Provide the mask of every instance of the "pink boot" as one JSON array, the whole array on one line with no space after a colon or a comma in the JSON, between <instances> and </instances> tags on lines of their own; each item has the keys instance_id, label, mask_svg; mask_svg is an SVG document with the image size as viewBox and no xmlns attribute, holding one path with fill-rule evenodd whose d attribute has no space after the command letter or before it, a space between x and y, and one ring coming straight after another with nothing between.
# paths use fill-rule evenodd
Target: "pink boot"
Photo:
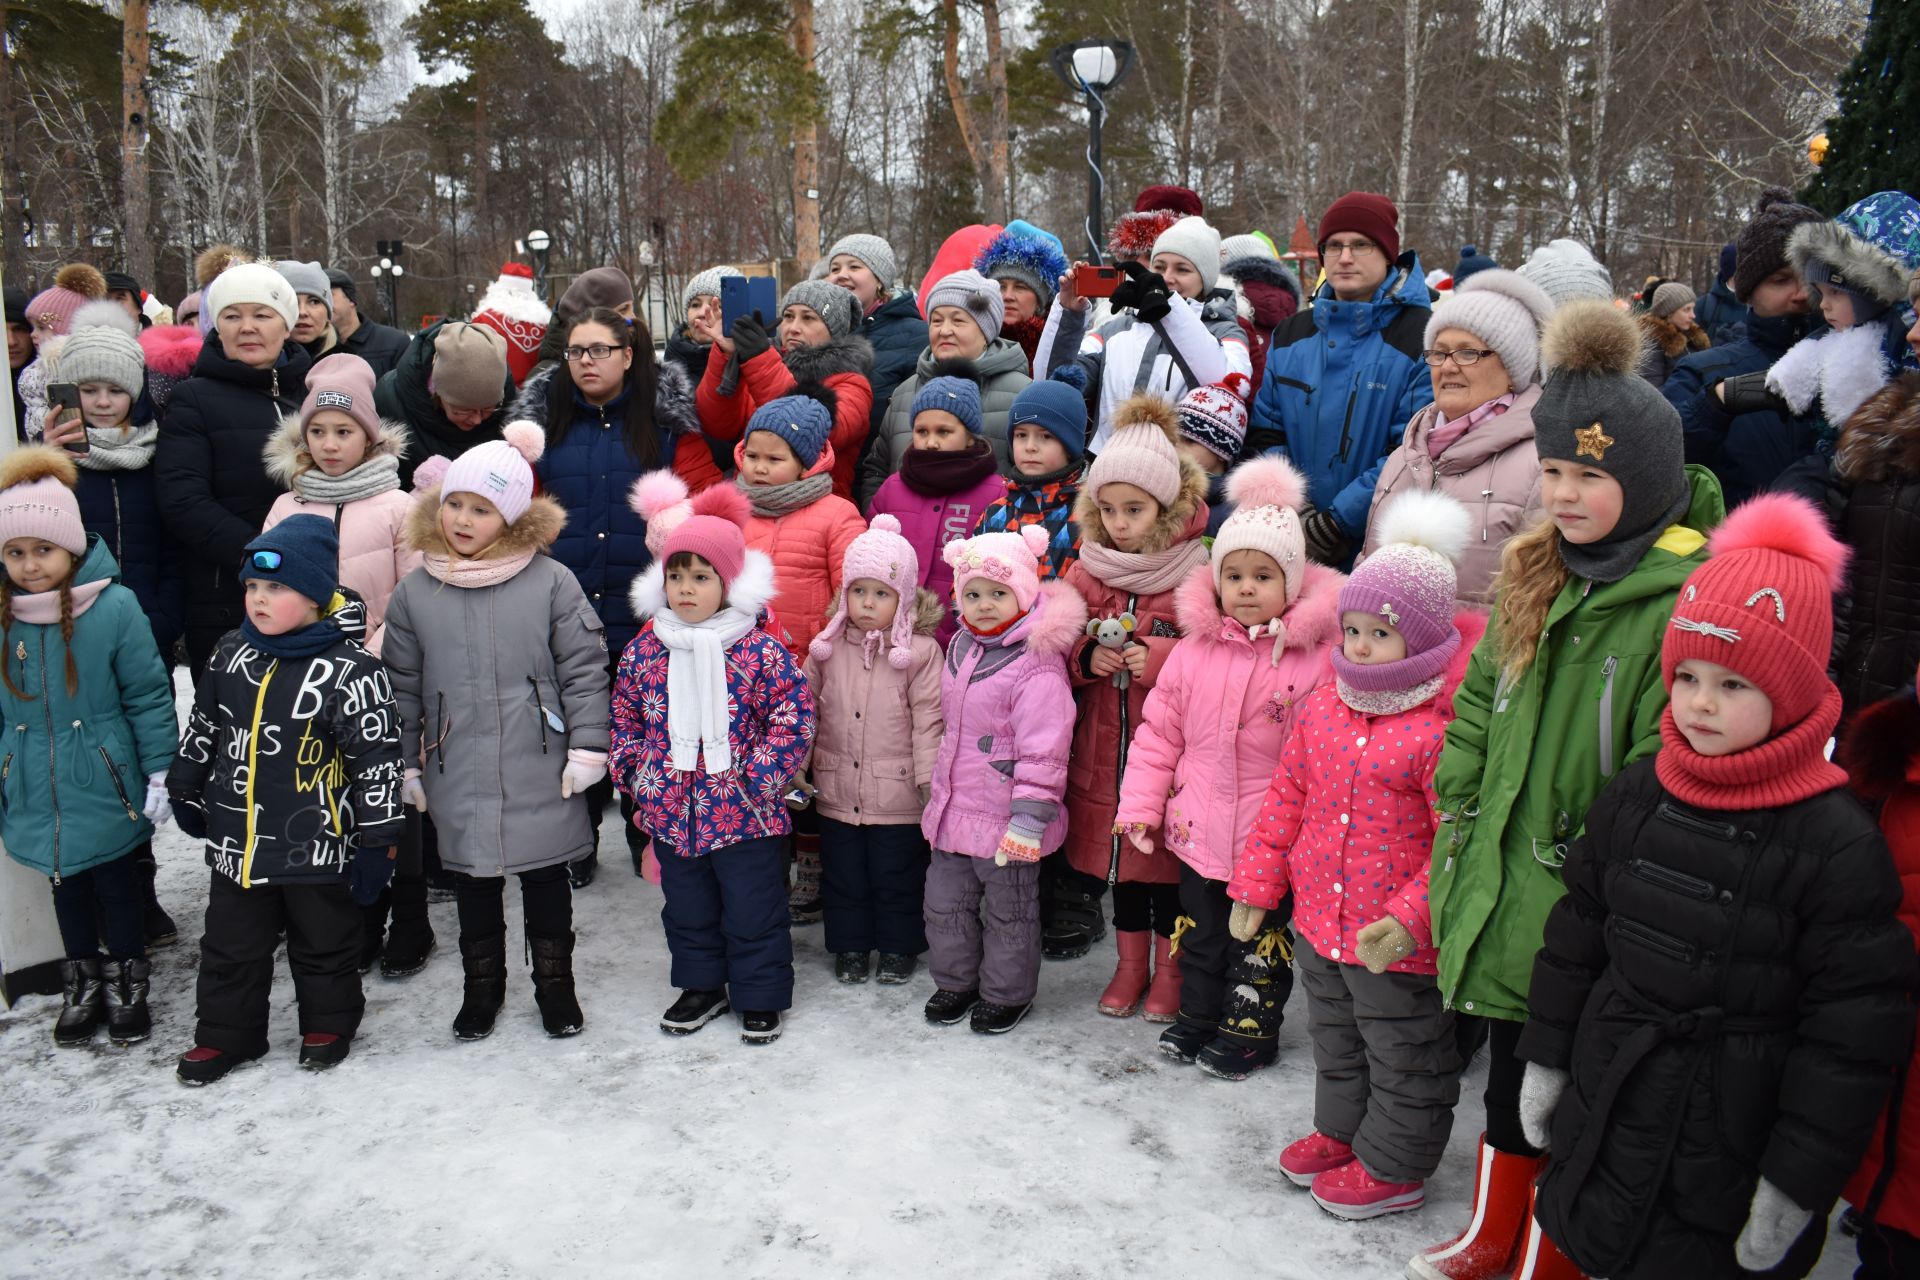
<instances>
[{"instance_id":1,"label":"pink boot","mask_svg":"<svg viewBox=\"0 0 1920 1280\"><path fill-rule=\"evenodd\" d=\"M1116 931L1115 936L1118 958L1115 974L1100 998L1098 1008L1101 1014L1116 1017L1130 1017L1139 1007L1142 995L1148 984L1149 931Z\"/></svg>"},{"instance_id":2,"label":"pink boot","mask_svg":"<svg viewBox=\"0 0 1920 1280\"><path fill-rule=\"evenodd\" d=\"M1176 1020L1180 1010L1181 982L1178 962L1171 954L1171 939L1155 934L1153 944L1153 975L1150 987L1145 997L1142 1013L1143 1020L1152 1023L1170 1023Z\"/></svg>"}]
</instances>

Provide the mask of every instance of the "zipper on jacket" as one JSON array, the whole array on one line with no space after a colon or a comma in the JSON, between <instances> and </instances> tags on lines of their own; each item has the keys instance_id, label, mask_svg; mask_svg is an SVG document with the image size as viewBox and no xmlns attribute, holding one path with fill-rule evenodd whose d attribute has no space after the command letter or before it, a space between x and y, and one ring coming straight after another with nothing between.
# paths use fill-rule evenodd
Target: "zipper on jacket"
<instances>
[{"instance_id":1,"label":"zipper on jacket","mask_svg":"<svg viewBox=\"0 0 1920 1280\"><path fill-rule=\"evenodd\" d=\"M1483 507L1483 520L1482 539L1483 543L1489 541L1490 519L1490 501L1494 490L1490 489L1482 489Z\"/></svg>"},{"instance_id":2,"label":"zipper on jacket","mask_svg":"<svg viewBox=\"0 0 1920 1280\"><path fill-rule=\"evenodd\" d=\"M1612 777L1614 770L1613 689L1618 660L1616 656L1609 654L1602 667L1603 682L1599 695L1599 741L1601 772L1603 777Z\"/></svg>"},{"instance_id":3,"label":"zipper on jacket","mask_svg":"<svg viewBox=\"0 0 1920 1280\"><path fill-rule=\"evenodd\" d=\"M257 746L267 690L271 679L277 668L277 659L273 659L263 675L256 696L248 742L247 757L248 777L243 799L246 811L245 828L245 841L242 854L240 883L243 888L251 888L250 872L256 837L256 813L253 799L257 773Z\"/></svg>"},{"instance_id":4,"label":"zipper on jacket","mask_svg":"<svg viewBox=\"0 0 1920 1280\"><path fill-rule=\"evenodd\" d=\"M1119 696L1119 731L1117 743L1117 769L1115 783L1117 801L1128 757L1129 731L1129 717L1128 703L1131 686L1131 680L1128 688L1113 690ZM1110 861L1107 885L1117 885L1122 852L1121 843L1122 837L1117 834L1110 834ZM1137 595L1130 593L1127 599L1126 612L1137 615Z\"/></svg>"},{"instance_id":5,"label":"zipper on jacket","mask_svg":"<svg viewBox=\"0 0 1920 1280\"><path fill-rule=\"evenodd\" d=\"M535 702L541 737L541 748L543 754L548 754L548 740L547 715L537 678L529 674L526 679L532 688Z\"/></svg>"},{"instance_id":6,"label":"zipper on jacket","mask_svg":"<svg viewBox=\"0 0 1920 1280\"><path fill-rule=\"evenodd\" d=\"M121 803L130 821L138 822L138 816L129 801L127 793L121 780L118 776L117 769L105 746L96 747L105 764Z\"/></svg>"},{"instance_id":7,"label":"zipper on jacket","mask_svg":"<svg viewBox=\"0 0 1920 1280\"><path fill-rule=\"evenodd\" d=\"M1350 393L1343 422L1340 446L1336 459L1343 462L1347 460L1351 444L1351 422L1358 393L1356 389Z\"/></svg>"},{"instance_id":8,"label":"zipper on jacket","mask_svg":"<svg viewBox=\"0 0 1920 1280\"><path fill-rule=\"evenodd\" d=\"M114 545L113 549L116 560L124 567L123 538L124 531L120 501L119 477L112 474L110 487L113 495L114 515Z\"/></svg>"},{"instance_id":9,"label":"zipper on jacket","mask_svg":"<svg viewBox=\"0 0 1920 1280\"><path fill-rule=\"evenodd\" d=\"M1731 841L1737 837L1737 829L1733 824L1717 822L1695 816L1664 800L1656 809L1656 816L1663 821L1687 831L1720 840Z\"/></svg>"},{"instance_id":10,"label":"zipper on jacket","mask_svg":"<svg viewBox=\"0 0 1920 1280\"><path fill-rule=\"evenodd\" d=\"M1718 888L1709 881L1679 872L1663 865L1646 859L1635 858L1628 863L1629 872L1637 878L1655 886L1703 902L1712 902L1718 895Z\"/></svg>"},{"instance_id":11,"label":"zipper on jacket","mask_svg":"<svg viewBox=\"0 0 1920 1280\"><path fill-rule=\"evenodd\" d=\"M1683 963L1692 963L1697 955L1697 948L1684 940L1668 933L1642 924L1627 917L1616 914L1609 918L1609 925L1615 933L1649 949Z\"/></svg>"},{"instance_id":12,"label":"zipper on jacket","mask_svg":"<svg viewBox=\"0 0 1920 1280\"><path fill-rule=\"evenodd\" d=\"M61 857L60 837L61 831L61 812L58 797L54 728L46 676L44 632L39 639L40 694L48 737L49 771L49 785L53 808L53 881L57 886L62 880L60 867Z\"/></svg>"},{"instance_id":13,"label":"zipper on jacket","mask_svg":"<svg viewBox=\"0 0 1920 1280\"><path fill-rule=\"evenodd\" d=\"M436 721L440 729L439 736L434 745L433 750L437 760L439 773L444 775L445 768L444 744L448 729L446 720L444 691L436 691L437 707Z\"/></svg>"}]
</instances>

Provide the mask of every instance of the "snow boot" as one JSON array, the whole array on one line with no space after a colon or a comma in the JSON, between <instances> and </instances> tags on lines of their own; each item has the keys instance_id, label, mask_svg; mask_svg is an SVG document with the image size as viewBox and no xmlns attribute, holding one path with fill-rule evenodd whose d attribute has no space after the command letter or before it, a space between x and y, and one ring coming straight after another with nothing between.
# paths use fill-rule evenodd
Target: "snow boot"
<instances>
[{"instance_id":1,"label":"snow boot","mask_svg":"<svg viewBox=\"0 0 1920 1280\"><path fill-rule=\"evenodd\" d=\"M835 958L835 974L837 981L843 984L862 984L868 981L870 973L870 962L869 953L862 951L845 951L837 954Z\"/></svg>"},{"instance_id":2,"label":"snow boot","mask_svg":"<svg viewBox=\"0 0 1920 1280\"><path fill-rule=\"evenodd\" d=\"M88 1044L104 1018L104 989L102 975L102 962L97 958L61 961L64 1001L53 1032L56 1045L70 1047Z\"/></svg>"},{"instance_id":3,"label":"snow boot","mask_svg":"<svg viewBox=\"0 0 1920 1280\"><path fill-rule=\"evenodd\" d=\"M149 949L159 949L175 944L178 940L178 930L174 921L159 903L156 891L157 866L150 841L134 853L136 872L140 881L144 903L144 931L146 935L146 944Z\"/></svg>"},{"instance_id":4,"label":"snow boot","mask_svg":"<svg viewBox=\"0 0 1920 1280\"><path fill-rule=\"evenodd\" d=\"M953 1025L961 1021L980 1002L977 990L957 992L940 989L928 1000L923 1013L929 1022L941 1025Z\"/></svg>"},{"instance_id":5,"label":"snow boot","mask_svg":"<svg viewBox=\"0 0 1920 1280\"><path fill-rule=\"evenodd\" d=\"M567 870L570 887L576 892L586 889L593 883L598 869L597 848L580 859L568 864Z\"/></svg>"},{"instance_id":6,"label":"snow boot","mask_svg":"<svg viewBox=\"0 0 1920 1280\"><path fill-rule=\"evenodd\" d=\"M1333 1216L1352 1221L1362 1221L1392 1213L1418 1210L1424 1203L1424 1182L1390 1183L1373 1177L1359 1160L1355 1159L1341 1166L1323 1172L1311 1182L1311 1196L1321 1208Z\"/></svg>"},{"instance_id":7,"label":"snow boot","mask_svg":"<svg viewBox=\"0 0 1920 1280\"><path fill-rule=\"evenodd\" d=\"M1182 1018L1177 1020L1161 1034L1157 1042L1161 1052L1181 1063L1193 1063L1198 1055L1215 1037L1217 1031L1213 1027L1192 1022Z\"/></svg>"},{"instance_id":8,"label":"snow boot","mask_svg":"<svg viewBox=\"0 0 1920 1280\"><path fill-rule=\"evenodd\" d=\"M578 1003L571 963L576 935L570 931L563 936L551 938L529 937L533 965L536 1000L546 1032L550 1037L561 1038L578 1034L584 1027L584 1015Z\"/></svg>"},{"instance_id":9,"label":"snow boot","mask_svg":"<svg viewBox=\"0 0 1920 1280\"><path fill-rule=\"evenodd\" d=\"M1583 1271L1562 1253L1541 1228L1532 1210L1537 1192L1530 1187L1524 1229L1514 1259L1513 1280L1586 1280Z\"/></svg>"},{"instance_id":10,"label":"snow boot","mask_svg":"<svg viewBox=\"0 0 1920 1280\"><path fill-rule=\"evenodd\" d=\"M384 950L380 958L380 971L383 978L394 979L409 976L424 968L436 945L436 939L428 913L428 885L424 878L412 874L405 878L396 877L391 887L392 913Z\"/></svg>"},{"instance_id":11,"label":"snow boot","mask_svg":"<svg viewBox=\"0 0 1920 1280\"><path fill-rule=\"evenodd\" d=\"M460 942L465 978L463 1003L453 1023L454 1034L462 1041L480 1040L490 1035L505 997L505 938L503 933L477 939L462 938Z\"/></svg>"},{"instance_id":12,"label":"snow boot","mask_svg":"<svg viewBox=\"0 0 1920 1280\"><path fill-rule=\"evenodd\" d=\"M742 1026L741 1041L750 1044L767 1044L779 1039L782 1030L783 1016L779 1011L755 1012L742 1012Z\"/></svg>"},{"instance_id":13,"label":"snow boot","mask_svg":"<svg viewBox=\"0 0 1920 1280\"><path fill-rule=\"evenodd\" d=\"M682 991L679 997L662 1017L660 1025L663 1032L678 1035L692 1034L714 1018L729 1011L729 1001L725 990L706 990L691 989Z\"/></svg>"},{"instance_id":14,"label":"snow boot","mask_svg":"<svg viewBox=\"0 0 1920 1280\"><path fill-rule=\"evenodd\" d=\"M125 961L109 960L101 967L105 1009L111 1043L121 1047L146 1040L151 1034L151 1018L148 1000L150 985L150 965L146 959L130 959Z\"/></svg>"},{"instance_id":15,"label":"snow boot","mask_svg":"<svg viewBox=\"0 0 1920 1280\"><path fill-rule=\"evenodd\" d=\"M1018 1005L1004 1005L982 1001L971 1010L971 1031L982 1034L1003 1034L1013 1029L1031 1010L1031 1002Z\"/></svg>"},{"instance_id":16,"label":"snow boot","mask_svg":"<svg viewBox=\"0 0 1920 1280\"><path fill-rule=\"evenodd\" d=\"M1311 1187L1320 1174L1353 1162L1356 1158L1350 1144L1316 1131L1288 1145L1279 1156L1280 1171L1296 1186Z\"/></svg>"},{"instance_id":17,"label":"snow boot","mask_svg":"<svg viewBox=\"0 0 1920 1280\"><path fill-rule=\"evenodd\" d=\"M1201 1070L1218 1079L1237 1082L1274 1063L1278 1055L1277 1041L1249 1042L1228 1034L1217 1034L1196 1054L1195 1061Z\"/></svg>"},{"instance_id":18,"label":"snow boot","mask_svg":"<svg viewBox=\"0 0 1920 1280\"><path fill-rule=\"evenodd\" d=\"M1146 931L1116 930L1114 934L1118 956L1116 972L1098 1001L1098 1011L1105 1015L1120 1018L1130 1017L1136 1012L1149 982L1150 933Z\"/></svg>"},{"instance_id":19,"label":"snow boot","mask_svg":"<svg viewBox=\"0 0 1920 1280\"><path fill-rule=\"evenodd\" d=\"M796 832L793 881L789 896L790 918L794 926L820 922L825 912L821 881L822 875L818 836Z\"/></svg>"},{"instance_id":20,"label":"snow boot","mask_svg":"<svg viewBox=\"0 0 1920 1280\"><path fill-rule=\"evenodd\" d=\"M253 1054L236 1054L201 1046L197 1046L177 1059L176 1075L182 1084L192 1087L199 1087L218 1081L235 1068L265 1056L265 1048Z\"/></svg>"},{"instance_id":21,"label":"snow boot","mask_svg":"<svg viewBox=\"0 0 1920 1280\"><path fill-rule=\"evenodd\" d=\"M1142 1019L1150 1023L1172 1023L1177 1017L1180 1005L1181 981L1177 959L1173 956L1171 938L1155 934L1153 948L1153 977L1143 1003Z\"/></svg>"},{"instance_id":22,"label":"snow boot","mask_svg":"<svg viewBox=\"0 0 1920 1280\"><path fill-rule=\"evenodd\" d=\"M876 977L877 982L884 985L902 985L910 982L917 969L917 957L911 954L882 952L879 956Z\"/></svg>"},{"instance_id":23,"label":"snow boot","mask_svg":"<svg viewBox=\"0 0 1920 1280\"><path fill-rule=\"evenodd\" d=\"M1053 884L1042 895L1042 955L1049 960L1074 959L1086 955L1106 933L1104 914L1099 895L1076 887L1070 882Z\"/></svg>"},{"instance_id":24,"label":"snow boot","mask_svg":"<svg viewBox=\"0 0 1920 1280\"><path fill-rule=\"evenodd\" d=\"M1499 1151L1486 1144L1484 1133L1479 1144L1475 1190L1469 1225L1460 1237L1421 1252L1410 1261L1405 1272L1411 1280L1495 1280L1508 1275L1529 1213L1532 1183L1543 1160Z\"/></svg>"},{"instance_id":25,"label":"snow boot","mask_svg":"<svg viewBox=\"0 0 1920 1280\"><path fill-rule=\"evenodd\" d=\"M316 1071L329 1069L345 1060L350 1050L351 1040L347 1037L332 1033L310 1033L303 1036L298 1060L301 1067Z\"/></svg>"}]
</instances>

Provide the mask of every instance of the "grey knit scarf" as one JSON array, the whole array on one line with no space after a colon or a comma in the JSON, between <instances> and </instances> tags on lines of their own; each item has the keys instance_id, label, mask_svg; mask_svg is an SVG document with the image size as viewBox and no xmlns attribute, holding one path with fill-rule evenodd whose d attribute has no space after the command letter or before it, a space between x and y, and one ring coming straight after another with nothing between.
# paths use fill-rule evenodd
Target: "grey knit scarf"
<instances>
[{"instance_id":1,"label":"grey knit scarf","mask_svg":"<svg viewBox=\"0 0 1920 1280\"><path fill-rule=\"evenodd\" d=\"M805 508L832 491L833 478L830 472L823 472L786 484L759 486L749 484L736 477L736 484L748 498L754 515L768 518L777 518Z\"/></svg>"},{"instance_id":2,"label":"grey knit scarf","mask_svg":"<svg viewBox=\"0 0 1920 1280\"><path fill-rule=\"evenodd\" d=\"M309 502L341 505L380 494L400 487L398 472L399 459L392 455L381 455L369 459L339 477L329 477L316 466L295 477L294 487L299 497Z\"/></svg>"},{"instance_id":3,"label":"grey knit scarf","mask_svg":"<svg viewBox=\"0 0 1920 1280\"><path fill-rule=\"evenodd\" d=\"M157 424L150 422L139 427L117 428L86 427L89 453L74 456L75 463L82 468L98 471L133 471L143 469L151 464L156 450L158 430Z\"/></svg>"}]
</instances>

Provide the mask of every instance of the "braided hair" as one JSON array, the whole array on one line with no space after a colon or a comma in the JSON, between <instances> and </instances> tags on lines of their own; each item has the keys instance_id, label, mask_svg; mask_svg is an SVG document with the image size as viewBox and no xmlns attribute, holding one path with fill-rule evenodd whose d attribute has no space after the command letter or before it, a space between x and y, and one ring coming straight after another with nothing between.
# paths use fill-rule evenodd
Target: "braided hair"
<instances>
[{"instance_id":1,"label":"braided hair","mask_svg":"<svg viewBox=\"0 0 1920 1280\"><path fill-rule=\"evenodd\" d=\"M0 572L0 643L7 651L0 658L0 678L9 693L24 700L32 700L33 696L20 689L14 681L11 630L14 620L12 601L18 589L9 575ZM64 671L66 691L70 697L77 692L77 668L73 653L74 615L72 585L80 565L80 557L73 557L69 572L58 588L60 600L60 628L65 652Z\"/></svg>"}]
</instances>

